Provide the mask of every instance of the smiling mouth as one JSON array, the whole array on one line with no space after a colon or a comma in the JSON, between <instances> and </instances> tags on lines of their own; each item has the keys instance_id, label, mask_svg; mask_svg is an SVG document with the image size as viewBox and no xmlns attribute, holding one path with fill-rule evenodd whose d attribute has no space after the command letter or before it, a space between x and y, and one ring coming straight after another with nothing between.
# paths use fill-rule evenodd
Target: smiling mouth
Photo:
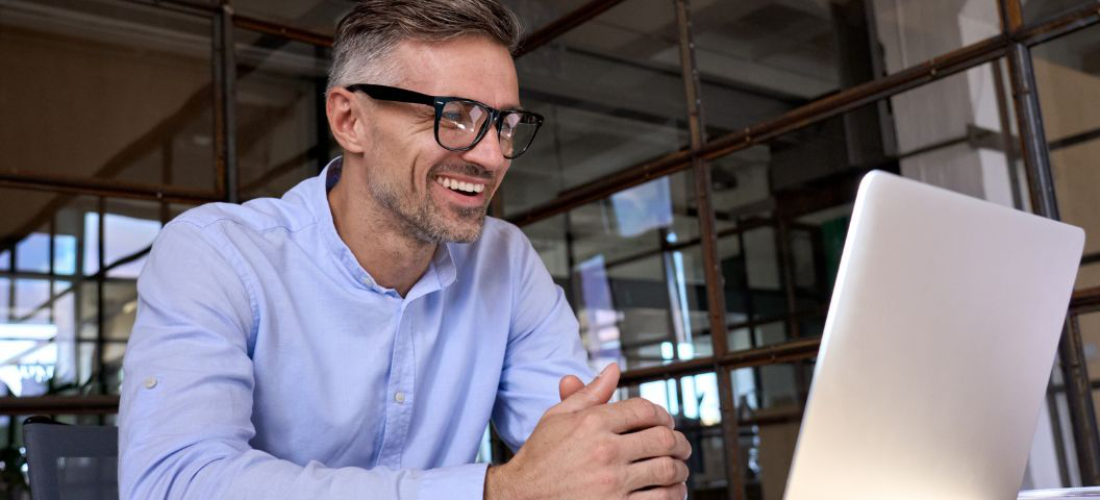
<instances>
[{"instance_id":1,"label":"smiling mouth","mask_svg":"<svg viewBox=\"0 0 1100 500\"><path fill-rule=\"evenodd\" d=\"M470 197L475 197L482 193L486 188L486 184L476 183L461 181L443 175L435 176L435 182L443 187L448 189L456 193Z\"/></svg>"}]
</instances>

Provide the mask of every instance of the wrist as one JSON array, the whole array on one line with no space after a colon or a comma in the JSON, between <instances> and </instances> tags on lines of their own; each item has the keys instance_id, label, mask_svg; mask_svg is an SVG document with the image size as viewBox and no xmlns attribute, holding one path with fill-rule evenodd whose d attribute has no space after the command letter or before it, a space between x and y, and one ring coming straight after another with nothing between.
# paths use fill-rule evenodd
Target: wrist
<instances>
[{"instance_id":1,"label":"wrist","mask_svg":"<svg viewBox=\"0 0 1100 500\"><path fill-rule=\"evenodd\" d=\"M484 496L484 500L521 500L515 491L510 480L510 468L507 463L500 465L490 465L486 472Z\"/></svg>"}]
</instances>

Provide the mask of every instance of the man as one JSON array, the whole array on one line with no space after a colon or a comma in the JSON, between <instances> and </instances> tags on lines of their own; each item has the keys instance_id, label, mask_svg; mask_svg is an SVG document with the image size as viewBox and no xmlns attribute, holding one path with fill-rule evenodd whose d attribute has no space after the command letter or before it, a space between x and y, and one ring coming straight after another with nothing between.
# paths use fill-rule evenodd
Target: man
<instances>
[{"instance_id":1,"label":"man","mask_svg":"<svg viewBox=\"0 0 1100 500\"><path fill-rule=\"evenodd\" d=\"M120 487L123 498L421 498L426 499L683 498L690 448L662 408L640 399L607 404L619 378L613 365L587 386L573 374L587 374L574 316L534 250L518 228L484 215L513 158L523 153L542 119L519 108L517 76L510 54L517 40L517 21L494 0L362 1L339 25L326 108L331 131L346 153L318 177L304 181L281 198L257 200L241 205L210 204L187 212L163 228L139 280L139 311L126 356L120 420ZM492 468L472 463L489 418L517 454L508 464Z\"/></svg>"}]
</instances>

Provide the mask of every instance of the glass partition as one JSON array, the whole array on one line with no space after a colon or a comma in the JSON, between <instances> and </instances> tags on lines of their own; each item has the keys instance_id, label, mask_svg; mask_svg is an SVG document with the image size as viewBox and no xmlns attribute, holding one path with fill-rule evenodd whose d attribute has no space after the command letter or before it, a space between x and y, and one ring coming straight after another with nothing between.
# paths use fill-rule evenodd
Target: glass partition
<instances>
[{"instance_id":1,"label":"glass partition","mask_svg":"<svg viewBox=\"0 0 1100 500\"><path fill-rule=\"evenodd\" d=\"M557 39L517 60L523 106L544 115L547 120L527 153L513 164L501 192L504 214L512 216L553 199L561 192L656 156L683 148L688 144L686 121L687 117L672 2L665 0L628 0Z\"/></svg>"},{"instance_id":2,"label":"glass partition","mask_svg":"<svg viewBox=\"0 0 1100 500\"><path fill-rule=\"evenodd\" d=\"M1082 289L1100 286L1100 238L1092 236L1100 229L1100 197L1095 196L1100 183L1100 171L1096 169L1096 159L1100 153L1100 107L1095 104L1100 97L1100 68L1094 63L1097 45L1100 41L1100 28L1092 27L1032 48L1033 63L1050 155L1051 167L1061 219L1066 222L1084 228L1087 234L1085 252L1075 288Z\"/></svg>"},{"instance_id":3,"label":"glass partition","mask_svg":"<svg viewBox=\"0 0 1100 500\"><path fill-rule=\"evenodd\" d=\"M214 165L212 56L210 38L212 23L209 19L156 8L105 0L70 2L58 0L11 0L0 3L0 65L5 69L0 84L0 105L5 116L0 122L0 146L6 171L71 178L92 178L213 190L215 183Z\"/></svg>"},{"instance_id":4,"label":"glass partition","mask_svg":"<svg viewBox=\"0 0 1100 500\"><path fill-rule=\"evenodd\" d=\"M723 497L728 484L725 458L726 454L719 405L719 395L716 375L712 372L695 375L623 386L617 393L618 400L639 397L650 401L662 407L672 415L676 423L676 429L685 435L692 447L692 454L687 463L691 474L689 478L689 498L700 498Z\"/></svg>"}]
</instances>

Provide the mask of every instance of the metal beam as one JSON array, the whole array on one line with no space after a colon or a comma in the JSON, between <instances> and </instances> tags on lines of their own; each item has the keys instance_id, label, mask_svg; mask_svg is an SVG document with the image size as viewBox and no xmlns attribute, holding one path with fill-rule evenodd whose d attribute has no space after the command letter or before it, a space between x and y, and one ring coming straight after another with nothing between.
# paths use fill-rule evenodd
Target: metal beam
<instances>
[{"instance_id":1,"label":"metal beam","mask_svg":"<svg viewBox=\"0 0 1100 500\"><path fill-rule=\"evenodd\" d=\"M539 48L580 25L598 16L622 2L624 0L594 0L550 23L538 30L523 38L514 54L515 59L521 57Z\"/></svg>"},{"instance_id":2,"label":"metal beam","mask_svg":"<svg viewBox=\"0 0 1100 500\"><path fill-rule=\"evenodd\" d=\"M215 149L216 180L219 192L226 202L234 203L238 201L235 108L236 108L236 85L235 50L233 41L234 17L232 8L223 0L222 7L214 17L213 30L213 52L212 65L214 101Z\"/></svg>"},{"instance_id":3,"label":"metal beam","mask_svg":"<svg viewBox=\"0 0 1100 500\"><path fill-rule=\"evenodd\" d=\"M816 357L820 346L821 338L809 338L790 341L778 344L731 352L723 356L708 356L671 364L634 369L623 372L620 378L620 386L636 385L641 383L714 372L716 366L727 371L764 365L812 359ZM725 412L722 418L726 418Z\"/></svg>"},{"instance_id":4,"label":"metal beam","mask_svg":"<svg viewBox=\"0 0 1100 500\"><path fill-rule=\"evenodd\" d=\"M732 379L716 360L727 354L726 302L724 284L720 270L721 264L718 255L715 212L712 203L713 196L711 174L711 169L700 156L694 156L691 161L703 259L712 347L716 357L713 367L717 381L724 444L727 484L727 497L741 500L746 497L737 416ZM693 40L689 0L674 0L675 14L679 43L682 77L684 84L691 150L700 151L705 147L707 140L704 112L701 95L702 87L695 58L695 45Z\"/></svg>"},{"instance_id":5,"label":"metal beam","mask_svg":"<svg viewBox=\"0 0 1100 500\"><path fill-rule=\"evenodd\" d=\"M332 47L334 38L331 36L251 17L233 14L232 23L235 27L268 35L321 47Z\"/></svg>"},{"instance_id":6,"label":"metal beam","mask_svg":"<svg viewBox=\"0 0 1100 500\"><path fill-rule=\"evenodd\" d=\"M125 181L99 178L88 178L36 172L0 172L0 187L66 193L99 195L111 197L147 200L165 200L183 203L201 203L211 201L218 201L217 193L211 190L179 187L163 184L134 183ZM30 218L36 222L32 230L47 222L46 217L37 216ZM71 201L71 197L67 197L65 201ZM55 209L47 214L51 216Z\"/></svg>"}]
</instances>

